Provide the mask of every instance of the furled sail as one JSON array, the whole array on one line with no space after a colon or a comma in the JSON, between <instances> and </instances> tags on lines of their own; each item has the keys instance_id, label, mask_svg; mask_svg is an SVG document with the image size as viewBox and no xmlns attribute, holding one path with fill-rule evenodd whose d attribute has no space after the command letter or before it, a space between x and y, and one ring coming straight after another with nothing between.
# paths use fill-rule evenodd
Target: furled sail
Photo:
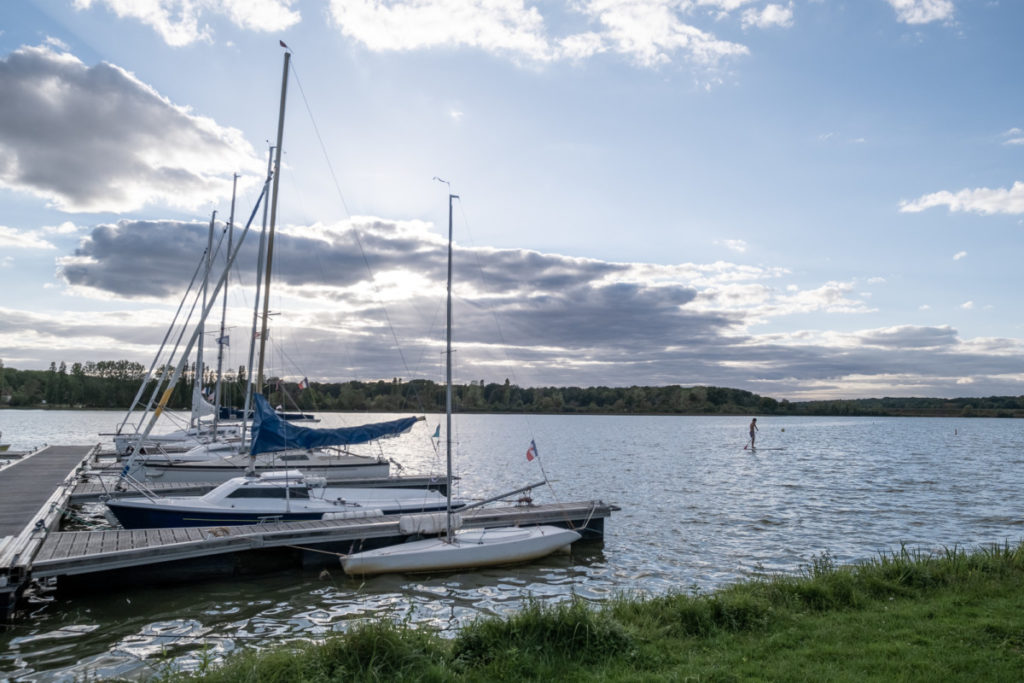
<instances>
[{"instance_id":1,"label":"furled sail","mask_svg":"<svg viewBox=\"0 0 1024 683\"><path fill-rule=\"evenodd\" d=\"M196 381L194 385L192 403L192 420L196 421L203 417L215 415L216 410L215 406L205 399L200 382Z\"/></svg>"},{"instance_id":2,"label":"furled sail","mask_svg":"<svg viewBox=\"0 0 1024 683\"><path fill-rule=\"evenodd\" d=\"M326 428L309 428L296 426L280 418L262 394L254 394L255 407L250 454L255 455L262 453L295 448L306 449L328 446L341 446L358 444L400 434L407 431L421 418L409 417L387 422L367 424L355 427L330 429Z\"/></svg>"}]
</instances>

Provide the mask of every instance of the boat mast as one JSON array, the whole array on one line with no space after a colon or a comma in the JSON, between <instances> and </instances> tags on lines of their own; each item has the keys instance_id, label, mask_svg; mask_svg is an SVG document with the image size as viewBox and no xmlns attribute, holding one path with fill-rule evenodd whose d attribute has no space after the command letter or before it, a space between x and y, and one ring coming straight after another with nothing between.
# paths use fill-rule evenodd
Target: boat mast
<instances>
[{"instance_id":1,"label":"boat mast","mask_svg":"<svg viewBox=\"0 0 1024 683\"><path fill-rule=\"evenodd\" d=\"M199 329L198 346L196 354L196 367L193 378L192 406L190 420L190 426L198 429L202 414L199 410L204 400L202 391L204 355L205 316L199 320ZM202 293L202 302L203 310L207 309L207 298L210 274L212 266L212 256L213 236L216 214L216 210L212 212L208 233L208 243L205 256L206 262Z\"/></svg>"},{"instance_id":2,"label":"boat mast","mask_svg":"<svg viewBox=\"0 0 1024 683\"><path fill-rule=\"evenodd\" d=\"M282 40L280 45L286 49L284 57L278 126L276 142L269 231L267 245L266 265L264 276L264 301L260 340L260 348L258 370L257 391L262 393L264 378L264 360L269 312L269 294L272 264L280 172L288 75L291 53Z\"/></svg>"},{"instance_id":3,"label":"boat mast","mask_svg":"<svg viewBox=\"0 0 1024 683\"><path fill-rule=\"evenodd\" d=\"M242 446L246 444L247 429L250 412L254 382L253 373L253 368L255 356L255 340L258 334L261 287L267 230L267 219L268 203L264 201L263 208L262 227L260 238L256 271L256 286L252 324L252 333L250 337L250 344L247 368L247 379L242 418ZM268 151L268 161L266 178L270 181L273 171L274 147L270 147Z\"/></svg>"},{"instance_id":4,"label":"boat mast","mask_svg":"<svg viewBox=\"0 0 1024 683\"><path fill-rule=\"evenodd\" d=\"M225 339L225 325L228 284L225 280L222 304L222 314L220 328L220 334L217 341L218 345L217 376L215 388L213 428L212 440L217 442L217 432L219 421L222 398L222 370ZM230 215L227 227L228 237L227 254L231 253L232 249L233 227L235 208L238 174L233 175L233 188Z\"/></svg>"},{"instance_id":5,"label":"boat mast","mask_svg":"<svg viewBox=\"0 0 1024 683\"><path fill-rule=\"evenodd\" d=\"M453 539L451 512L452 467L452 439L451 435L452 411L452 352L451 348L452 334L452 263L453 247L452 210L453 202L458 196L450 193L450 183L435 177L437 181L444 182L449 188L448 203L448 241L447 274L446 329L446 459L447 475L446 498L446 537L449 542Z\"/></svg>"}]
</instances>

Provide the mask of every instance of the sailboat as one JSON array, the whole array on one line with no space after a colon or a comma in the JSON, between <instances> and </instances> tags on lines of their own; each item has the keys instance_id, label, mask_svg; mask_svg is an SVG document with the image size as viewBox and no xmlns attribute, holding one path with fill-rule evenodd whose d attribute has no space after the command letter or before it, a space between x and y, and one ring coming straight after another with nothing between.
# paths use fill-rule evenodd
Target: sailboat
<instances>
[{"instance_id":1,"label":"sailboat","mask_svg":"<svg viewBox=\"0 0 1024 683\"><path fill-rule=\"evenodd\" d=\"M154 372L168 342L178 324L178 317L185 305L193 294L193 285L199 272L203 272L202 284L195 296L198 305L200 295L205 310L212 262L213 235L216 216L214 211L210 221L208 242L188 288L182 298L178 310L167 331L163 341L124 418L113 435L104 433L100 436L112 436L116 454L122 456L150 451L161 453L184 451L205 443L241 439L241 432L238 423L218 423L214 420L202 420L215 414L215 406L208 401L203 393L202 380L204 364L203 341L205 318L205 311L198 325L196 352L196 376L193 383L190 419L187 427L163 433L147 433L144 439L140 439L141 421L130 429L129 421L136 407L141 405L141 399L154 378ZM164 375L157 379L146 409L147 414L164 386Z\"/></svg>"},{"instance_id":2,"label":"sailboat","mask_svg":"<svg viewBox=\"0 0 1024 683\"><path fill-rule=\"evenodd\" d=\"M244 472L255 476L282 468L299 469L304 475L323 477L333 483L368 478L389 477L390 461L386 458L357 455L340 450L348 446L365 443L408 431L418 418L410 417L390 422L337 429L312 429L295 426L284 420L259 391L263 385L270 284L288 75L291 52L285 52L276 145L268 162L267 180L261 199L266 196L268 184L272 181L269 228L266 245L266 263L263 262L263 244L261 240L253 323L254 332L250 345L249 378L253 378L252 365L255 355L259 362L255 393L247 392L243 415L251 415L252 423L251 439L246 444L243 423L242 438L234 441L213 439L182 454L140 454L137 450L122 470L122 477L142 478L164 482L223 482ZM204 293L203 321L212 308L212 300L226 283L227 271L239 249L235 246L209 304ZM447 488L447 480L441 486L420 476L419 482L407 485L434 489ZM263 301L262 329L256 333L261 277L263 282ZM386 486L403 485L401 478L390 478ZM246 234L256 212L255 207L241 238ZM193 335L192 343L202 339L200 331ZM259 353L255 354L254 339L259 339ZM142 438L150 436L148 427ZM264 223L267 217L264 203Z\"/></svg>"},{"instance_id":3,"label":"sailboat","mask_svg":"<svg viewBox=\"0 0 1024 683\"><path fill-rule=\"evenodd\" d=\"M445 571L520 563L537 559L569 546L582 537L577 531L550 525L472 529L460 529L462 517L453 510L450 486L443 520L435 515L402 516L399 527L410 533L424 534L444 532L443 535L345 555L341 560L345 573L357 575ZM452 398L451 344L452 334L452 202L459 196L449 193L446 352L446 462L449 481L452 477L452 447L451 432Z\"/></svg>"}]
</instances>

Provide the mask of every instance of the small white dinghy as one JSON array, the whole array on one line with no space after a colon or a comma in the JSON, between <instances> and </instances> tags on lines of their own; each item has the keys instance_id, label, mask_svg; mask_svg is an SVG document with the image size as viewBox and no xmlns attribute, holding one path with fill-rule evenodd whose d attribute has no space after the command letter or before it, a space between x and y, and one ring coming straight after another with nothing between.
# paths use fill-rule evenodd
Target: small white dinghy
<instances>
[{"instance_id":1,"label":"small white dinghy","mask_svg":"<svg viewBox=\"0 0 1024 683\"><path fill-rule=\"evenodd\" d=\"M581 537L576 531L549 525L529 527L511 527L453 530L450 540L446 535L350 554L341 559L345 573L356 575L445 571L477 568L526 562L543 557L568 546ZM444 515L424 515L403 516L399 522L403 533L432 531L431 526L444 519ZM453 514L453 526L457 525L458 516Z\"/></svg>"},{"instance_id":2,"label":"small white dinghy","mask_svg":"<svg viewBox=\"0 0 1024 683\"><path fill-rule=\"evenodd\" d=\"M568 547L582 536L575 531L554 526L508 527L460 530L461 516L452 510L450 486L447 492L446 513L403 515L399 520L399 531L405 535L445 535L349 554L341 559L344 571L349 574L371 574L459 570L531 561ZM448 481L452 481L452 370L451 366L452 316L452 201L456 196L449 193L449 208L446 359L446 466ZM463 508L477 507L489 501L483 501Z\"/></svg>"}]
</instances>

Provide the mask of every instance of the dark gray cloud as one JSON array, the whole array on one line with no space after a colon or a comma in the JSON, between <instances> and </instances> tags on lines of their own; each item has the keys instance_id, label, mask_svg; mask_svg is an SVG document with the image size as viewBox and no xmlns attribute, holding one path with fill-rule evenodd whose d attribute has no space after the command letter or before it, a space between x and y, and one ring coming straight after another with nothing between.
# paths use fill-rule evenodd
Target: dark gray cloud
<instances>
[{"instance_id":1,"label":"dark gray cloud","mask_svg":"<svg viewBox=\"0 0 1024 683\"><path fill-rule=\"evenodd\" d=\"M116 66L102 63L89 67L70 54L57 52L47 47L23 47L0 61L0 186L44 197L60 210L89 212L133 210L152 203L190 208L229 194L231 173L238 171L258 172L263 167L239 131L222 127L176 106L128 72Z\"/></svg>"},{"instance_id":2,"label":"dark gray cloud","mask_svg":"<svg viewBox=\"0 0 1024 683\"><path fill-rule=\"evenodd\" d=\"M918 395L976 395L1008 390L1018 369L1015 339L965 343L950 326L902 326L816 338L812 333L760 337L747 332L748 315L763 316L765 308L807 310L820 292L822 311L834 299L825 288L797 291L751 286L752 301L744 308L742 285L721 311L704 292L723 283L755 283L768 276L756 269L719 263L707 267L611 263L521 250L460 247L456 248L455 361L457 380L512 381L524 386L553 385L711 384L745 389L779 397ZM342 225L289 227L276 235L274 286L300 305L276 318L272 341L286 347L295 367L273 369L273 373L333 380L402 377L441 377L446 244L422 224L360 218ZM207 242L207 224L166 221L124 221L94 227L62 267L65 282L117 298L158 297L177 302ZM151 350L164 333L152 320L42 321L9 315L0 321L13 331L30 327L56 338L89 337L123 339ZM252 283L258 235L247 237L240 259L243 283ZM251 320L251 312L236 315L236 320ZM248 337L236 328L235 339Z\"/></svg>"},{"instance_id":3,"label":"dark gray cloud","mask_svg":"<svg viewBox=\"0 0 1024 683\"><path fill-rule=\"evenodd\" d=\"M948 326L931 327L911 326L910 325L871 331L859 335L860 340L867 345L903 348L926 348L949 347L956 344L956 331Z\"/></svg>"}]
</instances>

